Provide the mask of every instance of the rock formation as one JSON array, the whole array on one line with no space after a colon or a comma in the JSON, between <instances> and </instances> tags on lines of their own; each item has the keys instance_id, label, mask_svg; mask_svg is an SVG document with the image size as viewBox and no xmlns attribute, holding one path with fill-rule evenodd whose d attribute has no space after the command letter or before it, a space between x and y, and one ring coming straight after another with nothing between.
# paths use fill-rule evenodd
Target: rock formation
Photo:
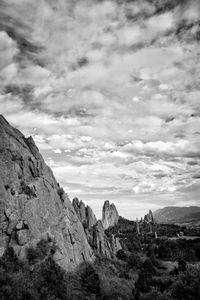
<instances>
[{"instance_id":1,"label":"rock formation","mask_svg":"<svg viewBox=\"0 0 200 300\"><path fill-rule=\"evenodd\" d=\"M154 223L154 219L153 214L151 210L149 210L149 213L144 216L144 222L149 223Z\"/></svg>"},{"instance_id":2,"label":"rock formation","mask_svg":"<svg viewBox=\"0 0 200 300\"><path fill-rule=\"evenodd\" d=\"M96 224L93 228L92 233L92 238L90 242L90 244L93 248L97 254L102 254L110 258L112 255L112 249L108 239L106 235L105 234L103 225L101 220L98 220Z\"/></svg>"},{"instance_id":3,"label":"rock formation","mask_svg":"<svg viewBox=\"0 0 200 300\"><path fill-rule=\"evenodd\" d=\"M136 232L139 234L145 231L145 232L152 233L153 233L155 225L155 223L152 211L150 209L149 212L143 217L145 218L141 218L141 219L139 222L137 218L136 220Z\"/></svg>"},{"instance_id":4,"label":"rock formation","mask_svg":"<svg viewBox=\"0 0 200 300\"><path fill-rule=\"evenodd\" d=\"M89 206L85 206L85 204L77 198L74 198L72 204L83 226L89 243L92 248L96 254L104 255L110 258L114 256L115 255L117 251L121 249L121 245L119 239L113 235L112 234L110 239L106 236L104 228L101 220L97 220L95 215L92 210Z\"/></svg>"},{"instance_id":5,"label":"rock formation","mask_svg":"<svg viewBox=\"0 0 200 300\"><path fill-rule=\"evenodd\" d=\"M137 234L140 234L140 225L138 221L138 219L136 219L136 230Z\"/></svg>"},{"instance_id":6,"label":"rock formation","mask_svg":"<svg viewBox=\"0 0 200 300\"><path fill-rule=\"evenodd\" d=\"M102 221L104 229L106 229L115 225L116 225L119 219L119 216L116 208L114 204L110 204L108 200L107 199L104 203L103 207L102 216Z\"/></svg>"},{"instance_id":7,"label":"rock formation","mask_svg":"<svg viewBox=\"0 0 200 300\"><path fill-rule=\"evenodd\" d=\"M71 270L80 263L85 260L91 262L94 258L94 254L89 245L80 221L69 199L65 194L63 189L59 187L50 168L45 163L32 138L26 138L22 133L10 126L11 125L0 115L0 253L2 254L7 246L13 246L16 252L21 258L25 258L27 248L36 244L41 238L53 240L57 249L54 255L55 261L66 270Z\"/></svg>"},{"instance_id":8,"label":"rock formation","mask_svg":"<svg viewBox=\"0 0 200 300\"><path fill-rule=\"evenodd\" d=\"M97 220L95 215L92 210L89 206L85 206L85 204L76 197L73 200L72 204L80 220L83 225L83 227L89 229L96 224Z\"/></svg>"}]
</instances>

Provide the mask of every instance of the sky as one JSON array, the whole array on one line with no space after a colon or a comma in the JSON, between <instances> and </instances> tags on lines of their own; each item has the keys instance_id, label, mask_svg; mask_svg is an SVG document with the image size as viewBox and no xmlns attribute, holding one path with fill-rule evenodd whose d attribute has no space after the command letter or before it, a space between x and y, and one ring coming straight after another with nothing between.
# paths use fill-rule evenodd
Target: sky
<instances>
[{"instance_id":1,"label":"sky","mask_svg":"<svg viewBox=\"0 0 200 300\"><path fill-rule=\"evenodd\" d=\"M92 208L100 219L103 202L108 199L116 205L120 215L130 219L143 216L149 209L154 210L166 206L183 206L200 205L199 197L200 191L200 54L200 1L190 0L101 0L0 0L0 113L4 115L11 124L19 129L27 136L33 137L45 160L52 169L58 181L72 199L76 196Z\"/></svg>"}]
</instances>

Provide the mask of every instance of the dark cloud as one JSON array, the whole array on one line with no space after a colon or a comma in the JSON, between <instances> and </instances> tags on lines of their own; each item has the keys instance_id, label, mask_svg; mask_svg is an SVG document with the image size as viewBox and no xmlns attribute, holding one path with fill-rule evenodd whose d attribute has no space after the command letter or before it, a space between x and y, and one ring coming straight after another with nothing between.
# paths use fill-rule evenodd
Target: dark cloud
<instances>
[{"instance_id":1,"label":"dark cloud","mask_svg":"<svg viewBox=\"0 0 200 300\"><path fill-rule=\"evenodd\" d=\"M13 96L17 96L22 99L24 103L28 105L32 103L34 101L33 94L34 87L30 85L24 85L20 84L20 85L13 84L9 84L4 87L4 93L7 94L11 94Z\"/></svg>"},{"instance_id":2,"label":"dark cloud","mask_svg":"<svg viewBox=\"0 0 200 300\"><path fill-rule=\"evenodd\" d=\"M187 163L187 164L192 166L199 165L200 163L199 161L190 161L188 162Z\"/></svg>"},{"instance_id":3,"label":"dark cloud","mask_svg":"<svg viewBox=\"0 0 200 300\"><path fill-rule=\"evenodd\" d=\"M156 173L158 174L154 174L152 175L156 178L160 178L167 177L170 175L163 173Z\"/></svg>"},{"instance_id":4,"label":"dark cloud","mask_svg":"<svg viewBox=\"0 0 200 300\"><path fill-rule=\"evenodd\" d=\"M14 41L15 41L19 50L19 51L15 57L15 60L21 62L28 60L34 63L42 64L39 60L37 54L41 51L43 47L39 45L38 45L34 42L30 41L28 37L32 36L31 35L31 32L29 27L14 18L8 16L2 12L0 14L0 31L2 31L6 32L9 37Z\"/></svg>"},{"instance_id":5,"label":"dark cloud","mask_svg":"<svg viewBox=\"0 0 200 300\"><path fill-rule=\"evenodd\" d=\"M191 177L195 179L200 179L200 174L196 174Z\"/></svg>"}]
</instances>

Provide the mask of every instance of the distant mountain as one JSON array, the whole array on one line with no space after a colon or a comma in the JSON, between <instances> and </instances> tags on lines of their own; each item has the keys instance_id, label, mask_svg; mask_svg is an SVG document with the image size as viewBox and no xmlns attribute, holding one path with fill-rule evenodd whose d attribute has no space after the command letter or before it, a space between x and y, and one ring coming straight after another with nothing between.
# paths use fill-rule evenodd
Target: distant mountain
<instances>
[{"instance_id":1,"label":"distant mountain","mask_svg":"<svg viewBox=\"0 0 200 300\"><path fill-rule=\"evenodd\" d=\"M168 207L165 207L161 209L156 210L153 214L154 218L157 223L168 223L187 224L193 224L195 225L200 224L200 207L195 206L187 207L179 207L172 206Z\"/></svg>"}]
</instances>

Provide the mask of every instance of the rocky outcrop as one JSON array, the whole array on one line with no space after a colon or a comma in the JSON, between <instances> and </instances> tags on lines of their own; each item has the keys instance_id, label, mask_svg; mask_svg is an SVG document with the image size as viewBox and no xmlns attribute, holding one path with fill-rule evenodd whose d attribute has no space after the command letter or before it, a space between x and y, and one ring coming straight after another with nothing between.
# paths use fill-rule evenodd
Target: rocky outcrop
<instances>
[{"instance_id":1,"label":"rocky outcrop","mask_svg":"<svg viewBox=\"0 0 200 300\"><path fill-rule=\"evenodd\" d=\"M114 257L118 250L122 249L122 248L118 237L116 237L112 234L109 238L105 233L104 228L101 220L98 220L95 226L94 225L91 231L89 232L91 232L90 239L91 237L90 243L96 254L103 255L104 255L110 258Z\"/></svg>"},{"instance_id":2,"label":"rocky outcrop","mask_svg":"<svg viewBox=\"0 0 200 300\"><path fill-rule=\"evenodd\" d=\"M106 229L115 225L116 225L119 219L119 216L116 208L114 204L110 204L108 200L107 199L104 203L103 207L102 216L102 221L104 229Z\"/></svg>"},{"instance_id":3,"label":"rocky outcrop","mask_svg":"<svg viewBox=\"0 0 200 300\"><path fill-rule=\"evenodd\" d=\"M89 206L85 206L85 204L76 197L76 198L73 199L72 204L83 226L89 243L92 248L96 254L103 255L104 255L110 258L114 256L115 255L117 251L121 249L119 238L118 238L113 235L112 234L110 238L108 238L106 234L101 220L97 220L95 215L92 210Z\"/></svg>"},{"instance_id":4,"label":"rocky outcrop","mask_svg":"<svg viewBox=\"0 0 200 300\"><path fill-rule=\"evenodd\" d=\"M72 202L72 204L80 220L83 225L83 227L89 229L96 224L97 220L95 215L92 210L89 206L85 206L85 204L76 197L75 197Z\"/></svg>"},{"instance_id":5,"label":"rocky outcrop","mask_svg":"<svg viewBox=\"0 0 200 300\"><path fill-rule=\"evenodd\" d=\"M87 224L87 225L89 229L91 228L96 224L97 220L95 215L92 210L88 205L86 208Z\"/></svg>"},{"instance_id":6,"label":"rocky outcrop","mask_svg":"<svg viewBox=\"0 0 200 300\"><path fill-rule=\"evenodd\" d=\"M136 219L136 230L137 234L140 234L140 225L138 221L138 219Z\"/></svg>"},{"instance_id":7,"label":"rocky outcrop","mask_svg":"<svg viewBox=\"0 0 200 300\"><path fill-rule=\"evenodd\" d=\"M149 213L144 216L144 226L148 226L149 228L149 233L152 233L154 221L153 214L151 210L149 210Z\"/></svg>"},{"instance_id":8,"label":"rocky outcrop","mask_svg":"<svg viewBox=\"0 0 200 300\"><path fill-rule=\"evenodd\" d=\"M114 255L120 250L122 249L122 248L119 237L117 237L113 234L112 233L110 244L111 244L112 252Z\"/></svg>"},{"instance_id":9,"label":"rocky outcrop","mask_svg":"<svg viewBox=\"0 0 200 300\"><path fill-rule=\"evenodd\" d=\"M112 258L112 249L108 239L106 235L105 234L103 225L101 220L98 220L96 224L93 228L92 231L92 236L91 234L92 239L91 239L90 243L97 254L102 254L110 258L111 256Z\"/></svg>"},{"instance_id":10,"label":"rocky outcrop","mask_svg":"<svg viewBox=\"0 0 200 300\"><path fill-rule=\"evenodd\" d=\"M26 138L22 133L10 126L3 116L0 116L0 217L0 253L2 254L7 246L13 246L16 252L21 258L25 258L27 248L36 244L41 238L53 240L56 246L56 251L53 257L57 263L66 270L72 270L76 266L83 261L92 261L95 257L89 245L82 225L69 199L65 194L63 189L59 187L50 168L45 163L32 138Z\"/></svg>"},{"instance_id":11,"label":"rocky outcrop","mask_svg":"<svg viewBox=\"0 0 200 300\"><path fill-rule=\"evenodd\" d=\"M137 234L140 234L144 232L147 232L151 234L152 233L155 231L155 222L152 211L150 209L149 212L143 217L145 218L141 218L141 219L139 222L137 218L136 220L136 230Z\"/></svg>"},{"instance_id":12,"label":"rocky outcrop","mask_svg":"<svg viewBox=\"0 0 200 300\"><path fill-rule=\"evenodd\" d=\"M149 224L150 223L154 223L154 219L153 214L151 210L149 210L149 213L144 216L144 222L145 222Z\"/></svg>"}]
</instances>

